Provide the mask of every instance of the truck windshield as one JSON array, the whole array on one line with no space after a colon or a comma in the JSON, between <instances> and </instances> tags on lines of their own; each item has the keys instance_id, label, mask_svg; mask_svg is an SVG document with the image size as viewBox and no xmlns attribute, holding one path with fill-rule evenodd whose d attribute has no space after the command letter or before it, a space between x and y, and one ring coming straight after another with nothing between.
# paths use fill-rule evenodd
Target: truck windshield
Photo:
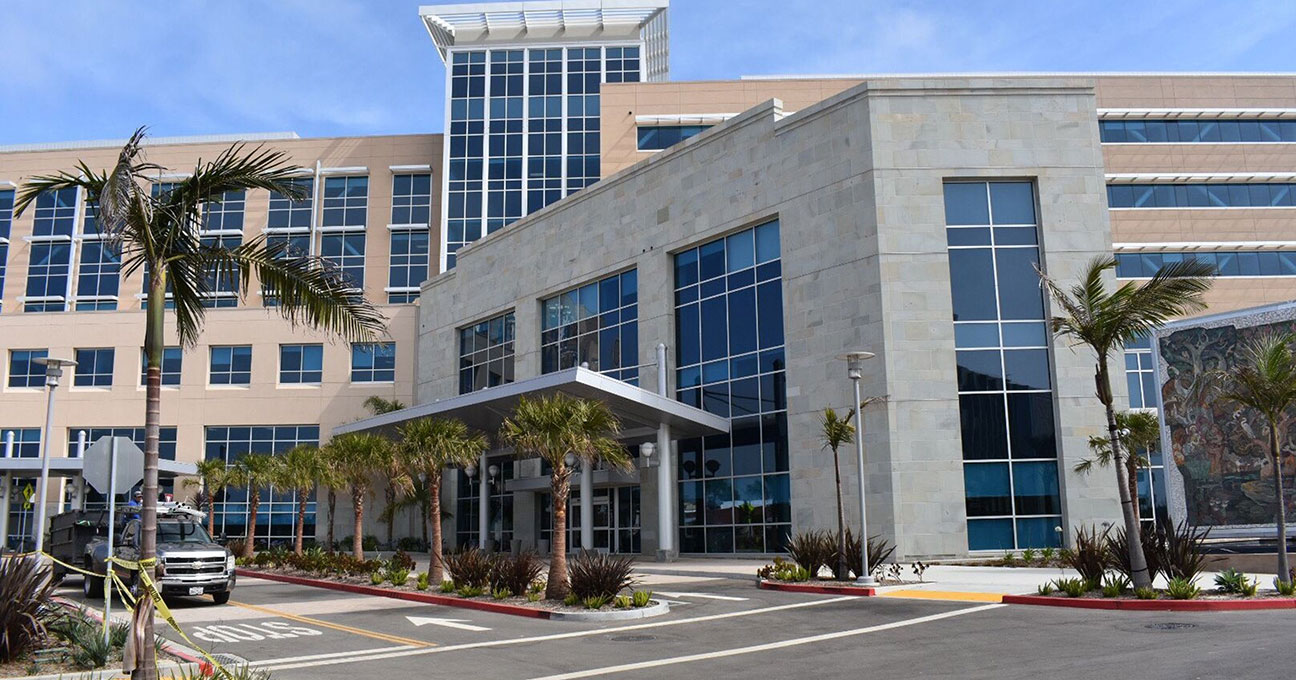
<instances>
[{"instance_id":1,"label":"truck windshield","mask_svg":"<svg viewBox=\"0 0 1296 680\"><path fill-rule=\"evenodd\" d=\"M205 528L195 522L183 521L162 521L158 523L157 533L157 542L162 543L212 543L211 539Z\"/></svg>"}]
</instances>

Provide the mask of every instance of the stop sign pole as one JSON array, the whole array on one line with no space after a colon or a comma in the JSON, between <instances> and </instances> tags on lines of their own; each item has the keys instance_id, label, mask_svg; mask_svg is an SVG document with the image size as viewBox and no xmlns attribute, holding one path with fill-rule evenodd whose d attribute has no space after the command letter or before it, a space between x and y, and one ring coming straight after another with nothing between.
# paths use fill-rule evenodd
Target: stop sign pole
<instances>
[{"instance_id":1,"label":"stop sign pole","mask_svg":"<svg viewBox=\"0 0 1296 680\"><path fill-rule=\"evenodd\" d=\"M112 436L109 452L108 515L107 558L105 565L104 600L104 626L103 635L105 644L109 644L111 625L112 586L113 581L111 574L114 568L113 564L116 505L116 497L118 438Z\"/></svg>"}]
</instances>

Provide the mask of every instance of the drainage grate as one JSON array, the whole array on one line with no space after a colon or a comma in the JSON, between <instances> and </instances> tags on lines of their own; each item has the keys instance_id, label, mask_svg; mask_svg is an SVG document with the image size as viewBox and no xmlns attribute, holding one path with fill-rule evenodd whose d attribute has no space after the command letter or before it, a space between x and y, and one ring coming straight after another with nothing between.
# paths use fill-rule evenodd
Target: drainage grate
<instances>
[{"instance_id":1,"label":"drainage grate","mask_svg":"<svg viewBox=\"0 0 1296 680\"><path fill-rule=\"evenodd\" d=\"M1196 628L1198 624L1189 623L1167 622L1144 625L1145 629L1158 630L1179 630Z\"/></svg>"},{"instance_id":2,"label":"drainage grate","mask_svg":"<svg viewBox=\"0 0 1296 680\"><path fill-rule=\"evenodd\" d=\"M628 635L609 636L609 640L616 642L647 642L655 640L655 636L649 635L637 635L632 634Z\"/></svg>"}]
</instances>

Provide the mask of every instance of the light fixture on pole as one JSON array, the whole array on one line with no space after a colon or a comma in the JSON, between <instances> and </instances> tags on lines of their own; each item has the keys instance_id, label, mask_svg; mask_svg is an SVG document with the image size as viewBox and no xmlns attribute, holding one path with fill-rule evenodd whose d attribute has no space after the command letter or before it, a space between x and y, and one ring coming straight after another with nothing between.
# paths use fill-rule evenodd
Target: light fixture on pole
<instances>
[{"instance_id":1,"label":"light fixture on pole","mask_svg":"<svg viewBox=\"0 0 1296 680\"><path fill-rule=\"evenodd\" d=\"M864 361L875 357L873 353L861 350L849 352L838 357L847 362L848 377L852 380L854 388L856 419L855 435L859 481L861 560L860 571L855 582L858 586L875 586L876 582L871 573L872 565L868 564L868 537L866 505L866 479L864 463L862 405L860 382L862 378Z\"/></svg>"},{"instance_id":2,"label":"light fixture on pole","mask_svg":"<svg viewBox=\"0 0 1296 680\"><path fill-rule=\"evenodd\" d=\"M44 529L46 518L51 450L55 391L63 374L63 368L77 365L74 360L49 357L35 358L33 362L46 367L47 408L44 432L41 442L41 469L36 522L33 530L35 534L35 550L38 554L43 551Z\"/></svg>"},{"instance_id":3,"label":"light fixture on pole","mask_svg":"<svg viewBox=\"0 0 1296 680\"><path fill-rule=\"evenodd\" d=\"M639 449L641 461L641 466L646 468L652 466L652 457L655 452L656 447L654 443L650 441L647 441L640 444Z\"/></svg>"}]
</instances>

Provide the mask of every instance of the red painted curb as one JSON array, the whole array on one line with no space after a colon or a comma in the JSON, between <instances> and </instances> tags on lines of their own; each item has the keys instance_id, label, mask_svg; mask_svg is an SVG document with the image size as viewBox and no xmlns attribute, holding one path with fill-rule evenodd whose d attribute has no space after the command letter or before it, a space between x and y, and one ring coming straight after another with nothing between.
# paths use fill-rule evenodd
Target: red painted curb
<instances>
[{"instance_id":1,"label":"red painted curb","mask_svg":"<svg viewBox=\"0 0 1296 680\"><path fill-rule=\"evenodd\" d=\"M459 598L419 592L398 591L392 589L286 575L269 572L254 571L243 568L237 568L237 575L366 595L385 597L394 599L483 611L539 619L551 619L550 610L530 608L490 601Z\"/></svg>"},{"instance_id":2,"label":"red painted curb","mask_svg":"<svg viewBox=\"0 0 1296 680\"><path fill-rule=\"evenodd\" d=\"M1250 600L1178 600L1168 599L1146 600L1131 600L1075 598L1023 595L1004 595L1002 602L1006 604L1014 604L1108 610L1131 611L1180 611L1189 612L1212 611L1242 611L1288 609L1296 608L1296 599L1288 598L1270 598Z\"/></svg>"},{"instance_id":3,"label":"red painted curb","mask_svg":"<svg viewBox=\"0 0 1296 680\"><path fill-rule=\"evenodd\" d=\"M876 590L870 587L815 585L781 583L763 580L759 584L759 588L787 592L857 596L864 597L876 595Z\"/></svg>"}]
</instances>

